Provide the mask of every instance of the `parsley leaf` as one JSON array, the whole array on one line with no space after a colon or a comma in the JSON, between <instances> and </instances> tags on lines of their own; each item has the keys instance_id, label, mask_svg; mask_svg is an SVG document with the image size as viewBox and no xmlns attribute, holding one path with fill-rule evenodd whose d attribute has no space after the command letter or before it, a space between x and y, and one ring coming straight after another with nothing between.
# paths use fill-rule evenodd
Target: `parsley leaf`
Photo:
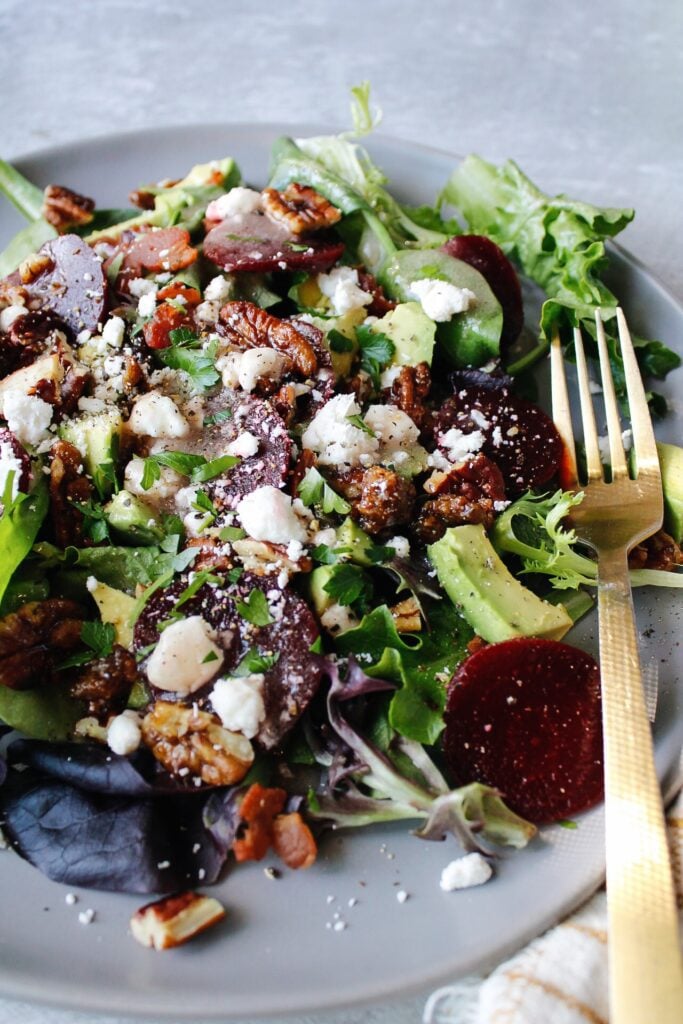
<instances>
[{"instance_id":1,"label":"parsley leaf","mask_svg":"<svg viewBox=\"0 0 683 1024\"><path fill-rule=\"evenodd\" d=\"M322 564L327 565L336 564L339 560L341 554L351 550L348 548L332 548L324 544L320 544L312 549L311 554L314 560Z\"/></svg>"},{"instance_id":2,"label":"parsley leaf","mask_svg":"<svg viewBox=\"0 0 683 1024\"><path fill-rule=\"evenodd\" d=\"M246 535L245 531L239 527L227 526L220 529L218 536L220 540L229 542L239 540L245 537Z\"/></svg>"},{"instance_id":3,"label":"parsley leaf","mask_svg":"<svg viewBox=\"0 0 683 1024\"><path fill-rule=\"evenodd\" d=\"M219 424L231 418L232 416L232 411L226 408L209 415L204 420L204 425L209 426Z\"/></svg>"},{"instance_id":4,"label":"parsley leaf","mask_svg":"<svg viewBox=\"0 0 683 1024\"><path fill-rule=\"evenodd\" d=\"M241 617L255 626L266 626L270 624L274 621L270 613L266 597L262 590L255 588L250 592L246 601L238 601L236 604L237 610Z\"/></svg>"},{"instance_id":5,"label":"parsley leaf","mask_svg":"<svg viewBox=\"0 0 683 1024\"><path fill-rule=\"evenodd\" d=\"M205 513L205 518L198 532L200 532L216 519L218 515L218 510L209 497L204 491L198 490L193 501L192 500L191 506L194 510Z\"/></svg>"},{"instance_id":6,"label":"parsley leaf","mask_svg":"<svg viewBox=\"0 0 683 1024\"><path fill-rule=\"evenodd\" d=\"M379 378L381 370L391 361L395 351L394 343L384 334L372 330L371 326L362 324L356 327L356 336L360 347L361 357L361 369L368 373L372 379L375 387L379 387Z\"/></svg>"},{"instance_id":7,"label":"parsley leaf","mask_svg":"<svg viewBox=\"0 0 683 1024\"><path fill-rule=\"evenodd\" d=\"M112 652L116 636L115 626L111 623L104 623L100 621L84 621L81 628L80 639L90 650L75 653L60 664L59 669L83 665L95 658L105 658Z\"/></svg>"},{"instance_id":8,"label":"parsley leaf","mask_svg":"<svg viewBox=\"0 0 683 1024\"><path fill-rule=\"evenodd\" d=\"M280 656L279 652L270 654L260 654L256 648L252 647L232 671L230 675L237 676L245 676L254 673L264 673L274 667Z\"/></svg>"},{"instance_id":9,"label":"parsley leaf","mask_svg":"<svg viewBox=\"0 0 683 1024\"><path fill-rule=\"evenodd\" d=\"M363 553L373 564L382 564L387 562L394 558L396 554L396 549L390 546L373 545L365 549Z\"/></svg>"},{"instance_id":10,"label":"parsley leaf","mask_svg":"<svg viewBox=\"0 0 683 1024\"><path fill-rule=\"evenodd\" d=\"M84 518L83 526L84 534L96 544L111 540L108 524L103 506L89 498L86 502L79 502L70 500L70 504L80 512Z\"/></svg>"},{"instance_id":11,"label":"parsley leaf","mask_svg":"<svg viewBox=\"0 0 683 1024\"><path fill-rule=\"evenodd\" d=\"M172 611L175 612L197 594L197 593L205 584L212 583L219 585L223 582L223 578L207 570L202 570L194 574L193 578L186 588L180 594L173 607Z\"/></svg>"},{"instance_id":12,"label":"parsley leaf","mask_svg":"<svg viewBox=\"0 0 683 1024\"><path fill-rule=\"evenodd\" d=\"M202 660L202 664L213 662L218 660L218 656L215 651L209 651L206 656Z\"/></svg>"},{"instance_id":13,"label":"parsley leaf","mask_svg":"<svg viewBox=\"0 0 683 1024\"><path fill-rule=\"evenodd\" d=\"M221 377L215 366L215 361L218 345L218 341L212 341L204 348L197 347L199 343L198 337L186 328L180 328L170 332L169 337L172 342L172 346L158 352L159 359L168 367L186 372L195 386L200 390L206 390L217 384Z\"/></svg>"},{"instance_id":14,"label":"parsley leaf","mask_svg":"<svg viewBox=\"0 0 683 1024\"><path fill-rule=\"evenodd\" d=\"M337 353L345 353L352 352L354 348L353 342L336 329L331 329L327 335L327 341L331 351Z\"/></svg>"},{"instance_id":15,"label":"parsley leaf","mask_svg":"<svg viewBox=\"0 0 683 1024\"><path fill-rule=\"evenodd\" d=\"M360 568L349 563L343 563L338 566L329 580L325 583L323 588L338 604L346 606L351 605L360 600L367 600L371 596L372 586L366 575Z\"/></svg>"},{"instance_id":16,"label":"parsley leaf","mask_svg":"<svg viewBox=\"0 0 683 1024\"><path fill-rule=\"evenodd\" d=\"M357 414L346 415L346 419L353 425L365 433L374 438L377 436L372 429L366 424L361 415Z\"/></svg>"},{"instance_id":17,"label":"parsley leaf","mask_svg":"<svg viewBox=\"0 0 683 1024\"><path fill-rule=\"evenodd\" d=\"M325 514L336 512L343 515L348 514L351 509L350 505L328 485L318 470L313 467L307 471L298 488L298 493L303 503L308 507L315 505L320 506Z\"/></svg>"},{"instance_id":18,"label":"parsley leaf","mask_svg":"<svg viewBox=\"0 0 683 1024\"><path fill-rule=\"evenodd\" d=\"M205 460L192 471L191 478L193 483L202 483L210 480L239 464L241 460L239 457L231 455L224 455L208 462Z\"/></svg>"}]
</instances>

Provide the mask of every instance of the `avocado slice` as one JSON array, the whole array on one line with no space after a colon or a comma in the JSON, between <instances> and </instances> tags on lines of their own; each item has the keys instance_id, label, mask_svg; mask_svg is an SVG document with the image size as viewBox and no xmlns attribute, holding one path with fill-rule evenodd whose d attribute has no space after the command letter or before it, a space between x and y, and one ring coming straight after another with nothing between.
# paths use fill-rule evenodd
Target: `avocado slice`
<instances>
[{"instance_id":1,"label":"avocado slice","mask_svg":"<svg viewBox=\"0 0 683 1024\"><path fill-rule=\"evenodd\" d=\"M442 538L427 548L428 556L437 573L439 581L455 605L460 608L464 617L481 637L488 642L497 642L520 636L532 636L560 640L572 625L572 619L561 604L553 605L536 596L511 575L496 553L481 524L459 526L448 529Z\"/></svg>"},{"instance_id":2,"label":"avocado slice","mask_svg":"<svg viewBox=\"0 0 683 1024\"><path fill-rule=\"evenodd\" d=\"M673 444L657 442L657 447L660 464L664 497L664 528L679 545L683 542L683 448Z\"/></svg>"},{"instance_id":3,"label":"avocado slice","mask_svg":"<svg viewBox=\"0 0 683 1024\"><path fill-rule=\"evenodd\" d=\"M88 590L97 604L102 622L114 624L116 634L116 642L127 648L131 646L133 638L133 629L130 622L136 603L135 599L124 592L91 578L88 582Z\"/></svg>"},{"instance_id":4,"label":"avocado slice","mask_svg":"<svg viewBox=\"0 0 683 1024\"><path fill-rule=\"evenodd\" d=\"M100 413L85 414L75 419L65 421L60 428L60 437L76 446L83 456L86 471L92 478L103 497L112 491L112 482L102 470L103 466L115 464L118 456L119 445L123 422L121 414L117 409L110 409Z\"/></svg>"},{"instance_id":5,"label":"avocado slice","mask_svg":"<svg viewBox=\"0 0 683 1024\"><path fill-rule=\"evenodd\" d=\"M104 512L108 524L121 540L144 546L156 544L164 538L164 530L159 520L157 512L146 502L137 496L125 490L120 490L105 507Z\"/></svg>"},{"instance_id":6,"label":"avocado slice","mask_svg":"<svg viewBox=\"0 0 683 1024\"><path fill-rule=\"evenodd\" d=\"M419 302L411 301L399 304L371 326L373 332L383 334L393 342L395 351L392 360L392 365L413 366L421 362L426 362L431 365L435 340L436 324L425 314Z\"/></svg>"},{"instance_id":7,"label":"avocado slice","mask_svg":"<svg viewBox=\"0 0 683 1024\"><path fill-rule=\"evenodd\" d=\"M412 299L410 284L417 280L430 279L443 281L472 291L477 298L470 309L455 315L448 321L437 325L437 337L449 361L457 367L479 366L499 356L503 319L502 309L486 280L474 267L443 252L436 250L400 250L393 255L382 269L379 280L390 297L402 302Z\"/></svg>"},{"instance_id":8,"label":"avocado slice","mask_svg":"<svg viewBox=\"0 0 683 1024\"><path fill-rule=\"evenodd\" d=\"M334 575L336 567L335 565L323 565L315 568L308 578L308 585L310 597L316 612L319 617L335 603L333 597L325 591L325 586Z\"/></svg>"}]
</instances>

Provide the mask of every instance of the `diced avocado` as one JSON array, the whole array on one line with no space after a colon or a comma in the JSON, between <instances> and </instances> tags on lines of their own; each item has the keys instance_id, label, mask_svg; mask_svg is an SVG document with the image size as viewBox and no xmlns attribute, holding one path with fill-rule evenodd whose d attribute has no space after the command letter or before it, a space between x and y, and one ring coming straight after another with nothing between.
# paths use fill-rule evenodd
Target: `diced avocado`
<instances>
[{"instance_id":1,"label":"diced avocado","mask_svg":"<svg viewBox=\"0 0 683 1024\"><path fill-rule=\"evenodd\" d=\"M421 362L426 362L431 366L436 330L436 324L425 314L419 302L410 301L398 304L395 309L389 311L370 327L373 332L384 334L393 342L395 350L392 360L392 365L413 366Z\"/></svg>"},{"instance_id":2,"label":"diced avocado","mask_svg":"<svg viewBox=\"0 0 683 1024\"><path fill-rule=\"evenodd\" d=\"M308 317L310 323L317 327L324 333L326 345L330 353L333 370L338 377L349 376L355 354L358 348L356 338L355 329L366 317L365 308L351 310L339 317L317 317L312 315ZM333 347L328 338L329 333L334 330L339 333L351 343L351 347L346 351L338 351Z\"/></svg>"},{"instance_id":3,"label":"diced avocado","mask_svg":"<svg viewBox=\"0 0 683 1024\"><path fill-rule=\"evenodd\" d=\"M104 511L107 523L110 527L122 540L145 546L158 543L164 537L164 530L158 518L157 512L147 502L125 490L120 490L105 507Z\"/></svg>"},{"instance_id":4,"label":"diced avocado","mask_svg":"<svg viewBox=\"0 0 683 1024\"><path fill-rule=\"evenodd\" d=\"M114 624L116 632L116 642L126 648L131 647L133 636L133 629L130 621L136 604L136 599L123 592L99 581L90 580L88 588L90 593L97 605L103 622Z\"/></svg>"},{"instance_id":5,"label":"diced avocado","mask_svg":"<svg viewBox=\"0 0 683 1024\"><path fill-rule=\"evenodd\" d=\"M373 543L369 535L364 532L353 519L347 517L337 531L337 543L334 548L344 549L343 557L356 564L367 567L374 565L367 553L368 549L372 548Z\"/></svg>"},{"instance_id":6,"label":"diced avocado","mask_svg":"<svg viewBox=\"0 0 683 1024\"><path fill-rule=\"evenodd\" d=\"M673 444L657 442L657 448L659 456L664 497L664 528L679 545L683 542L683 448Z\"/></svg>"},{"instance_id":7,"label":"diced avocado","mask_svg":"<svg viewBox=\"0 0 683 1024\"><path fill-rule=\"evenodd\" d=\"M535 636L558 640L572 627L572 620L562 605L552 605L536 596L511 575L493 548L481 524L451 527L440 540L428 547L428 556L437 573L438 579L455 605L460 608L464 617L483 639L490 642L498 642L518 636Z\"/></svg>"},{"instance_id":8,"label":"diced avocado","mask_svg":"<svg viewBox=\"0 0 683 1024\"><path fill-rule=\"evenodd\" d=\"M458 367L479 366L498 356L503 322L502 309L483 275L470 265L438 250L400 250L393 255L381 271L380 281L391 298L404 302L412 298L409 285L416 280L429 279L442 281L472 291L476 297L469 309L452 316L450 320L437 325L437 337L450 362Z\"/></svg>"},{"instance_id":9,"label":"diced avocado","mask_svg":"<svg viewBox=\"0 0 683 1024\"><path fill-rule=\"evenodd\" d=\"M308 583L310 598L316 612L319 617L335 603L333 597L325 591L325 586L334 575L336 566L332 565L323 565L315 568L308 578Z\"/></svg>"},{"instance_id":10,"label":"diced avocado","mask_svg":"<svg viewBox=\"0 0 683 1024\"><path fill-rule=\"evenodd\" d=\"M116 409L110 409L100 413L85 414L75 419L65 421L60 428L60 436L77 447L83 456L86 471L93 479L103 497L112 492L111 474L106 474L106 467L114 468L118 457L119 441L122 429L122 414Z\"/></svg>"}]
</instances>

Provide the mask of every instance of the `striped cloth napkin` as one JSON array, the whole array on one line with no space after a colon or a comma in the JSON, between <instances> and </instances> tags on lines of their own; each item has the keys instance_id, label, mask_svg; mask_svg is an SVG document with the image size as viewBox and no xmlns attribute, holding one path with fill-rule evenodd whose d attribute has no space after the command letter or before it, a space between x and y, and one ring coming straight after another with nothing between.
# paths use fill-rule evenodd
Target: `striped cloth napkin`
<instances>
[{"instance_id":1,"label":"striped cloth napkin","mask_svg":"<svg viewBox=\"0 0 683 1024\"><path fill-rule=\"evenodd\" d=\"M606 897L603 889L570 917L535 940L520 952L502 964L487 977L472 977L434 992L424 1008L423 1024L569 1024L608 1024ZM683 911L683 794L681 792L667 814L667 822L679 910ZM683 943L683 913L680 914L681 938Z\"/></svg>"}]
</instances>

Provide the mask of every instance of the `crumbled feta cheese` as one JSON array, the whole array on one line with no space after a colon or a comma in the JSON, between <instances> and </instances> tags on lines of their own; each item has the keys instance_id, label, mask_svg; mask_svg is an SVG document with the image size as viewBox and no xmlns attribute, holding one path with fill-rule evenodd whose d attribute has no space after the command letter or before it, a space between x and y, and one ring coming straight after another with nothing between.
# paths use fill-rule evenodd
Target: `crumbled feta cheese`
<instances>
[{"instance_id":1,"label":"crumbled feta cheese","mask_svg":"<svg viewBox=\"0 0 683 1024\"><path fill-rule=\"evenodd\" d=\"M313 537L313 543L316 545L324 545L332 548L336 543L337 537L335 529L330 527L316 532Z\"/></svg>"},{"instance_id":2,"label":"crumbled feta cheese","mask_svg":"<svg viewBox=\"0 0 683 1024\"><path fill-rule=\"evenodd\" d=\"M378 460L383 463L400 466L411 460L416 461L416 469L425 467L427 460L427 453L418 442L419 429L408 415L397 407L392 405L370 405L364 418L365 422L375 435L379 443Z\"/></svg>"},{"instance_id":3,"label":"crumbled feta cheese","mask_svg":"<svg viewBox=\"0 0 683 1024\"><path fill-rule=\"evenodd\" d=\"M448 459L453 463L458 463L468 459L481 450L485 441L484 436L479 429L466 434L458 428L453 427L439 437L439 445L445 449Z\"/></svg>"},{"instance_id":4,"label":"crumbled feta cheese","mask_svg":"<svg viewBox=\"0 0 683 1024\"><path fill-rule=\"evenodd\" d=\"M215 301L204 301L195 308L195 320L202 324L211 325L215 325L218 319L220 311L220 303Z\"/></svg>"},{"instance_id":5,"label":"crumbled feta cheese","mask_svg":"<svg viewBox=\"0 0 683 1024\"><path fill-rule=\"evenodd\" d=\"M243 677L220 678L214 685L210 698L214 710L225 727L231 731L242 733L248 739L252 739L257 734L266 714L263 693L265 676L261 673L256 673Z\"/></svg>"},{"instance_id":6,"label":"crumbled feta cheese","mask_svg":"<svg viewBox=\"0 0 683 1024\"><path fill-rule=\"evenodd\" d=\"M0 311L0 332L8 332L15 321L21 316L25 315L28 311L24 306L16 305L10 305Z\"/></svg>"},{"instance_id":7,"label":"crumbled feta cheese","mask_svg":"<svg viewBox=\"0 0 683 1024\"><path fill-rule=\"evenodd\" d=\"M320 619L322 625L332 636L336 636L358 625L359 620L352 610L348 606L344 606L334 603L321 614Z\"/></svg>"},{"instance_id":8,"label":"crumbled feta cheese","mask_svg":"<svg viewBox=\"0 0 683 1024\"><path fill-rule=\"evenodd\" d=\"M6 392L3 401L3 414L7 422L8 427L22 444L36 445L46 438L53 414L53 407L36 395L28 395L20 390L11 389Z\"/></svg>"},{"instance_id":9,"label":"crumbled feta cheese","mask_svg":"<svg viewBox=\"0 0 683 1024\"><path fill-rule=\"evenodd\" d=\"M125 333L125 322L120 316L111 316L104 325L101 336L106 345L117 348L122 345Z\"/></svg>"},{"instance_id":10,"label":"crumbled feta cheese","mask_svg":"<svg viewBox=\"0 0 683 1024\"><path fill-rule=\"evenodd\" d=\"M360 415L361 410L353 394L341 394L334 397L321 408L302 435L302 446L318 453L318 463L323 466L352 466L360 464L362 456L369 456L370 462L374 461L380 446L379 440L361 429L349 421L348 417Z\"/></svg>"},{"instance_id":11,"label":"crumbled feta cheese","mask_svg":"<svg viewBox=\"0 0 683 1024\"><path fill-rule=\"evenodd\" d=\"M258 452L259 446L259 441L250 431L244 431L228 445L227 450L230 455L246 458L253 456Z\"/></svg>"},{"instance_id":12,"label":"crumbled feta cheese","mask_svg":"<svg viewBox=\"0 0 683 1024\"><path fill-rule=\"evenodd\" d=\"M418 299L426 315L436 322L444 322L450 320L453 315L463 312L470 308L476 297L470 289L458 287L448 282L431 279L424 279L411 282L408 287L408 292L411 297Z\"/></svg>"},{"instance_id":13,"label":"crumbled feta cheese","mask_svg":"<svg viewBox=\"0 0 683 1024\"><path fill-rule=\"evenodd\" d=\"M233 291L233 283L228 279L221 275L217 275L211 279L204 290L204 300L223 304L228 301Z\"/></svg>"},{"instance_id":14,"label":"crumbled feta cheese","mask_svg":"<svg viewBox=\"0 0 683 1024\"><path fill-rule=\"evenodd\" d=\"M473 852L450 862L442 871L440 882L441 889L445 891L453 891L483 884L492 876L492 867L479 852Z\"/></svg>"},{"instance_id":15,"label":"crumbled feta cheese","mask_svg":"<svg viewBox=\"0 0 683 1024\"><path fill-rule=\"evenodd\" d=\"M81 925L88 925L92 923L95 918L95 911L91 908L87 908L86 910L82 911L78 914L78 920Z\"/></svg>"},{"instance_id":16,"label":"crumbled feta cheese","mask_svg":"<svg viewBox=\"0 0 683 1024\"><path fill-rule=\"evenodd\" d=\"M128 283L128 290L132 296L139 299L143 296L157 291L157 286L154 281L144 278L135 278Z\"/></svg>"},{"instance_id":17,"label":"crumbled feta cheese","mask_svg":"<svg viewBox=\"0 0 683 1024\"><path fill-rule=\"evenodd\" d=\"M109 722L107 728L107 744L114 753L124 756L128 756L137 750L141 741L141 733L140 720L135 711L127 710L113 717Z\"/></svg>"},{"instance_id":18,"label":"crumbled feta cheese","mask_svg":"<svg viewBox=\"0 0 683 1024\"><path fill-rule=\"evenodd\" d=\"M237 506L236 511L242 527L251 538L277 544L288 544L292 541L306 542L306 529L294 510L291 497L273 486L262 486L243 497Z\"/></svg>"},{"instance_id":19,"label":"crumbled feta cheese","mask_svg":"<svg viewBox=\"0 0 683 1024\"><path fill-rule=\"evenodd\" d=\"M486 430L490 425L489 421L480 410L473 408L470 412L470 418L474 424L482 430Z\"/></svg>"},{"instance_id":20,"label":"crumbled feta cheese","mask_svg":"<svg viewBox=\"0 0 683 1024\"><path fill-rule=\"evenodd\" d=\"M129 428L136 434L158 438L163 437L181 438L187 435L190 429L187 421L171 398L156 392L150 392L139 397L134 404L128 423Z\"/></svg>"},{"instance_id":21,"label":"crumbled feta cheese","mask_svg":"<svg viewBox=\"0 0 683 1024\"><path fill-rule=\"evenodd\" d=\"M410 554L410 541L405 537L397 535L386 542L386 546L390 547L394 549L397 557L404 558L408 558Z\"/></svg>"},{"instance_id":22,"label":"crumbled feta cheese","mask_svg":"<svg viewBox=\"0 0 683 1024\"><path fill-rule=\"evenodd\" d=\"M402 889L397 891L396 896L397 901L402 904L408 900L409 896L408 892Z\"/></svg>"},{"instance_id":23,"label":"crumbled feta cheese","mask_svg":"<svg viewBox=\"0 0 683 1024\"><path fill-rule=\"evenodd\" d=\"M217 360L216 366L222 375L223 382L227 387L234 388L239 385L244 391L249 392L253 391L257 385L259 378L265 378L276 381L280 379L290 363L289 359L285 355L270 348L253 348L242 352L229 352Z\"/></svg>"},{"instance_id":24,"label":"crumbled feta cheese","mask_svg":"<svg viewBox=\"0 0 683 1024\"><path fill-rule=\"evenodd\" d=\"M247 215L261 210L261 193L245 187L237 186L208 204L206 214L207 220L220 220L237 215Z\"/></svg>"},{"instance_id":25,"label":"crumbled feta cheese","mask_svg":"<svg viewBox=\"0 0 683 1024\"><path fill-rule=\"evenodd\" d=\"M341 316L354 309L362 308L372 303L372 295L360 288L357 269L343 266L333 269L329 274L317 274L317 284L322 294L330 299L332 311L336 316Z\"/></svg>"},{"instance_id":26,"label":"crumbled feta cheese","mask_svg":"<svg viewBox=\"0 0 683 1024\"><path fill-rule=\"evenodd\" d=\"M128 463L124 472L124 481L125 487L129 492L142 497L152 504L159 504L174 496L184 483L184 478L169 467L161 466L159 479L154 482L151 487L146 490L142 488L141 484L144 472L144 460L136 457Z\"/></svg>"},{"instance_id":27,"label":"crumbled feta cheese","mask_svg":"<svg viewBox=\"0 0 683 1024\"><path fill-rule=\"evenodd\" d=\"M137 306L137 311L140 316L146 318L152 317L156 309L156 291L150 291L143 294L139 299Z\"/></svg>"},{"instance_id":28,"label":"crumbled feta cheese","mask_svg":"<svg viewBox=\"0 0 683 1024\"><path fill-rule=\"evenodd\" d=\"M146 668L147 676L151 684L164 691L187 695L193 693L207 683L221 667L224 657L222 649L216 645L214 632L206 621L198 614L174 622L161 632L159 641L150 657Z\"/></svg>"},{"instance_id":29,"label":"crumbled feta cheese","mask_svg":"<svg viewBox=\"0 0 683 1024\"><path fill-rule=\"evenodd\" d=\"M98 414L106 411L107 406L104 400L100 398L82 396L78 401L78 407L79 411L89 413L94 413Z\"/></svg>"}]
</instances>

